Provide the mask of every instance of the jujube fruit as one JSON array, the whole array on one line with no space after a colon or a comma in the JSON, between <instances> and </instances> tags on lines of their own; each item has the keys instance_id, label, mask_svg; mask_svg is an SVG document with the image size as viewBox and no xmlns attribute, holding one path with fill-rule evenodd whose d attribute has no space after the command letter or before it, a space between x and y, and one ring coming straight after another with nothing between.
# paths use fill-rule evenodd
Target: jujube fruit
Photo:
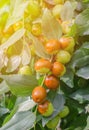
<instances>
[{"instance_id":1,"label":"jujube fruit","mask_svg":"<svg viewBox=\"0 0 89 130\"><path fill-rule=\"evenodd\" d=\"M64 75L65 71L66 73L66 68L65 67L62 63L58 62L54 62L52 68L52 74L56 76L60 76Z\"/></svg>"},{"instance_id":2,"label":"jujube fruit","mask_svg":"<svg viewBox=\"0 0 89 130\"><path fill-rule=\"evenodd\" d=\"M56 76L50 75L46 77L44 83L45 84L47 88L52 89L57 89L59 86L59 82L58 78L54 77Z\"/></svg>"},{"instance_id":3,"label":"jujube fruit","mask_svg":"<svg viewBox=\"0 0 89 130\"><path fill-rule=\"evenodd\" d=\"M36 103L40 103L44 101L46 97L47 93L46 94L46 89L41 86L38 86L34 88L32 92L32 98Z\"/></svg>"},{"instance_id":4,"label":"jujube fruit","mask_svg":"<svg viewBox=\"0 0 89 130\"><path fill-rule=\"evenodd\" d=\"M48 54L53 54L57 53L60 49L60 44L58 40L52 39L54 40L50 40L46 43L45 48Z\"/></svg>"},{"instance_id":5,"label":"jujube fruit","mask_svg":"<svg viewBox=\"0 0 89 130\"><path fill-rule=\"evenodd\" d=\"M68 106L64 106L63 110L59 113L60 118L64 118L65 117L69 114L69 110Z\"/></svg>"},{"instance_id":6,"label":"jujube fruit","mask_svg":"<svg viewBox=\"0 0 89 130\"><path fill-rule=\"evenodd\" d=\"M31 75L32 73L30 66L26 65L26 66L21 67L18 72L18 74L27 75Z\"/></svg>"},{"instance_id":7,"label":"jujube fruit","mask_svg":"<svg viewBox=\"0 0 89 130\"><path fill-rule=\"evenodd\" d=\"M50 70L51 72L52 64L49 60L45 59L39 59L35 64L35 68L36 72L42 73L45 74L43 73L48 73Z\"/></svg>"},{"instance_id":8,"label":"jujube fruit","mask_svg":"<svg viewBox=\"0 0 89 130\"><path fill-rule=\"evenodd\" d=\"M54 110L53 106L51 102L47 100L45 100L42 104L38 104L38 112L43 116L47 117L52 115Z\"/></svg>"},{"instance_id":9,"label":"jujube fruit","mask_svg":"<svg viewBox=\"0 0 89 130\"><path fill-rule=\"evenodd\" d=\"M60 41L61 48L67 51L72 52L74 49L75 43L73 38L72 37L68 37L62 36L64 37L61 37L59 41Z\"/></svg>"},{"instance_id":10,"label":"jujube fruit","mask_svg":"<svg viewBox=\"0 0 89 130\"><path fill-rule=\"evenodd\" d=\"M59 62L63 63L64 64L68 63L71 59L71 57L70 53L64 50L60 50L57 54L56 57L56 61Z\"/></svg>"}]
</instances>

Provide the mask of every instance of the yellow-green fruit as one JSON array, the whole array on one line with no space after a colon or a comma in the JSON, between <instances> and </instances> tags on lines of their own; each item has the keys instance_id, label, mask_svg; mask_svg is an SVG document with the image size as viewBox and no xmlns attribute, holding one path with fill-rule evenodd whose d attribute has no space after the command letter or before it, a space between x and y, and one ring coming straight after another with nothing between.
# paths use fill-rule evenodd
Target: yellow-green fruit
<instances>
[{"instance_id":1,"label":"yellow-green fruit","mask_svg":"<svg viewBox=\"0 0 89 130\"><path fill-rule=\"evenodd\" d=\"M27 12L31 17L33 19L37 18L41 13L41 9L39 5L36 1L32 0L31 0L28 6Z\"/></svg>"},{"instance_id":2,"label":"yellow-green fruit","mask_svg":"<svg viewBox=\"0 0 89 130\"><path fill-rule=\"evenodd\" d=\"M47 117L52 115L54 110L52 103L49 103L48 109L43 115L43 116Z\"/></svg>"},{"instance_id":3,"label":"yellow-green fruit","mask_svg":"<svg viewBox=\"0 0 89 130\"><path fill-rule=\"evenodd\" d=\"M32 74L31 69L29 66L24 66L20 68L18 72L18 74L27 75L31 75Z\"/></svg>"},{"instance_id":4,"label":"yellow-green fruit","mask_svg":"<svg viewBox=\"0 0 89 130\"><path fill-rule=\"evenodd\" d=\"M61 45L61 47L62 49L67 51L71 53L72 53L74 49L75 43L74 39L72 37L68 37L65 36L61 37L59 41Z\"/></svg>"},{"instance_id":5,"label":"yellow-green fruit","mask_svg":"<svg viewBox=\"0 0 89 130\"><path fill-rule=\"evenodd\" d=\"M48 128L53 129L55 129L56 128L58 124L61 119L59 115L56 116L56 117L51 120L46 124Z\"/></svg>"},{"instance_id":6,"label":"yellow-green fruit","mask_svg":"<svg viewBox=\"0 0 89 130\"><path fill-rule=\"evenodd\" d=\"M45 101L41 104L38 105L38 111L42 116L47 117L51 116L53 113L54 109L53 104L49 101L47 100Z\"/></svg>"},{"instance_id":7,"label":"yellow-green fruit","mask_svg":"<svg viewBox=\"0 0 89 130\"><path fill-rule=\"evenodd\" d=\"M55 15L56 18L60 18L60 15L63 5L59 4L55 6L54 7L52 11L54 17Z\"/></svg>"},{"instance_id":8,"label":"yellow-green fruit","mask_svg":"<svg viewBox=\"0 0 89 130\"><path fill-rule=\"evenodd\" d=\"M33 35L37 36L41 35L42 30L41 29L41 24L37 23L32 25L32 30L31 31Z\"/></svg>"},{"instance_id":9,"label":"yellow-green fruit","mask_svg":"<svg viewBox=\"0 0 89 130\"><path fill-rule=\"evenodd\" d=\"M64 34L68 34L70 32L71 28L72 24L73 26L74 20L70 20L68 21L63 21L61 25L62 26L62 30Z\"/></svg>"},{"instance_id":10,"label":"yellow-green fruit","mask_svg":"<svg viewBox=\"0 0 89 130\"><path fill-rule=\"evenodd\" d=\"M65 105L63 109L59 114L60 118L62 118L66 117L69 113L69 108L66 106Z\"/></svg>"},{"instance_id":11,"label":"yellow-green fruit","mask_svg":"<svg viewBox=\"0 0 89 130\"><path fill-rule=\"evenodd\" d=\"M64 64L68 63L70 61L71 57L70 53L66 51L62 50L60 52L59 50L59 54L58 52L56 56L56 61L59 62L63 63Z\"/></svg>"},{"instance_id":12,"label":"yellow-green fruit","mask_svg":"<svg viewBox=\"0 0 89 130\"><path fill-rule=\"evenodd\" d=\"M64 4L64 0L54 0L54 3L57 4Z\"/></svg>"}]
</instances>

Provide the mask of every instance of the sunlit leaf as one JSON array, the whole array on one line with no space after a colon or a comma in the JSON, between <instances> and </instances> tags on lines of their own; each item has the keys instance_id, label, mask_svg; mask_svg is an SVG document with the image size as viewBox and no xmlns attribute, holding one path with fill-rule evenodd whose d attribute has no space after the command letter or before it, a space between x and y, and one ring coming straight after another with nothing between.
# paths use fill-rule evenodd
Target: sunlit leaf
<instances>
[{"instance_id":1,"label":"sunlit leaf","mask_svg":"<svg viewBox=\"0 0 89 130\"><path fill-rule=\"evenodd\" d=\"M49 10L44 10L44 13L42 19L42 26L43 34L49 39L59 39L61 37L62 33L62 29L60 25L56 19L54 18Z\"/></svg>"},{"instance_id":2,"label":"sunlit leaf","mask_svg":"<svg viewBox=\"0 0 89 130\"><path fill-rule=\"evenodd\" d=\"M24 45L21 55L21 59L22 65L26 65L30 63L31 57L30 49L27 44L25 45Z\"/></svg>"},{"instance_id":3,"label":"sunlit leaf","mask_svg":"<svg viewBox=\"0 0 89 130\"><path fill-rule=\"evenodd\" d=\"M5 66L7 66L8 60L7 56L6 55L3 50L0 50L0 69L1 69Z\"/></svg>"},{"instance_id":4,"label":"sunlit leaf","mask_svg":"<svg viewBox=\"0 0 89 130\"><path fill-rule=\"evenodd\" d=\"M73 16L74 12L71 2L67 1L66 1L62 8L61 15L61 19L64 21L71 20Z\"/></svg>"},{"instance_id":5,"label":"sunlit leaf","mask_svg":"<svg viewBox=\"0 0 89 130\"><path fill-rule=\"evenodd\" d=\"M8 29L10 26L23 18L24 11L26 8L29 2L28 1L18 0L12 0L11 9L12 9L12 13L9 17L7 21L5 29ZM17 12L18 12L18 13L17 14Z\"/></svg>"},{"instance_id":6,"label":"sunlit leaf","mask_svg":"<svg viewBox=\"0 0 89 130\"><path fill-rule=\"evenodd\" d=\"M89 8L87 8L87 9L83 11L83 12L78 15L77 15L76 19L77 29L79 35L81 36L85 35L89 35L89 17L88 19L89 12Z\"/></svg>"},{"instance_id":7,"label":"sunlit leaf","mask_svg":"<svg viewBox=\"0 0 89 130\"><path fill-rule=\"evenodd\" d=\"M85 128L84 129L84 130L88 130L89 128L89 115L87 119L87 124Z\"/></svg>"},{"instance_id":8,"label":"sunlit leaf","mask_svg":"<svg viewBox=\"0 0 89 130\"><path fill-rule=\"evenodd\" d=\"M26 29L22 28L20 29L13 34L7 41L0 46L0 50L6 49L15 43L19 40L21 39L25 32L25 30Z\"/></svg>"},{"instance_id":9,"label":"sunlit leaf","mask_svg":"<svg viewBox=\"0 0 89 130\"><path fill-rule=\"evenodd\" d=\"M26 112L19 112L14 115L9 122L8 122L1 128L0 129L1 130L17 130L15 129L22 130L27 130L29 127L29 129L32 128L36 118L34 114L32 112L28 111Z\"/></svg>"},{"instance_id":10,"label":"sunlit leaf","mask_svg":"<svg viewBox=\"0 0 89 130\"><path fill-rule=\"evenodd\" d=\"M23 111L27 111L33 108L36 104L32 99L31 100L29 96L28 100L24 101L18 105L19 107L18 108L18 112Z\"/></svg>"},{"instance_id":11,"label":"sunlit leaf","mask_svg":"<svg viewBox=\"0 0 89 130\"><path fill-rule=\"evenodd\" d=\"M0 94L3 94L9 91L9 88L6 82L4 81L3 80L0 84Z\"/></svg>"},{"instance_id":12,"label":"sunlit leaf","mask_svg":"<svg viewBox=\"0 0 89 130\"><path fill-rule=\"evenodd\" d=\"M76 75L85 79L89 79L89 65L84 67L83 67L79 69L76 73Z\"/></svg>"},{"instance_id":13,"label":"sunlit leaf","mask_svg":"<svg viewBox=\"0 0 89 130\"><path fill-rule=\"evenodd\" d=\"M12 72L16 70L19 66L21 62L21 57L19 56L13 56L9 59L6 72Z\"/></svg>"},{"instance_id":14,"label":"sunlit leaf","mask_svg":"<svg viewBox=\"0 0 89 130\"><path fill-rule=\"evenodd\" d=\"M12 93L17 96L28 96L29 94L29 97L32 93L32 91L34 88L35 87L39 84L38 83L35 76L30 76L22 75L15 74L11 75L0 75L1 78L5 80Z\"/></svg>"}]
</instances>

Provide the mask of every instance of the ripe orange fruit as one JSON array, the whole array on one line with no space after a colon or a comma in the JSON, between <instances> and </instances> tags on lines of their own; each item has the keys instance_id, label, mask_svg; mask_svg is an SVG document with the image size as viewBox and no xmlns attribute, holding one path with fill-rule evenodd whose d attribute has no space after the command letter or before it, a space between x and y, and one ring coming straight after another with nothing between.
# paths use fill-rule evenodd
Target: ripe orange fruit
<instances>
[{"instance_id":1,"label":"ripe orange fruit","mask_svg":"<svg viewBox=\"0 0 89 130\"><path fill-rule=\"evenodd\" d=\"M59 86L59 81L55 76L51 75L46 77L44 82L47 88L52 89L57 89Z\"/></svg>"},{"instance_id":2,"label":"ripe orange fruit","mask_svg":"<svg viewBox=\"0 0 89 130\"><path fill-rule=\"evenodd\" d=\"M32 98L36 103L40 103L43 102L46 97L47 93L46 94L46 89L41 86L37 86L37 87L33 89L32 94Z\"/></svg>"},{"instance_id":3,"label":"ripe orange fruit","mask_svg":"<svg viewBox=\"0 0 89 130\"><path fill-rule=\"evenodd\" d=\"M52 39L54 40L50 40L46 43L45 48L48 54L53 54L57 53L60 49L61 47L60 46L60 42L58 40Z\"/></svg>"},{"instance_id":4,"label":"ripe orange fruit","mask_svg":"<svg viewBox=\"0 0 89 130\"><path fill-rule=\"evenodd\" d=\"M54 62L52 68L52 74L56 76L61 76L65 73L66 69L64 65L62 63L58 62Z\"/></svg>"},{"instance_id":5,"label":"ripe orange fruit","mask_svg":"<svg viewBox=\"0 0 89 130\"><path fill-rule=\"evenodd\" d=\"M49 60L45 59L39 59L35 64L35 70L40 73L47 73L51 70L52 66L51 62Z\"/></svg>"}]
</instances>

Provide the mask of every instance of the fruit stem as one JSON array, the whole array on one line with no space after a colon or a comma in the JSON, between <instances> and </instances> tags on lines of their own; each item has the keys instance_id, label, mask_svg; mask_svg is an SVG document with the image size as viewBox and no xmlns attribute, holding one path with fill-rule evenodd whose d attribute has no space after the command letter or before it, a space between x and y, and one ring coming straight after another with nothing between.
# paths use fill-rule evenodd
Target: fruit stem
<instances>
[{"instance_id":1,"label":"fruit stem","mask_svg":"<svg viewBox=\"0 0 89 130\"><path fill-rule=\"evenodd\" d=\"M40 86L43 86L45 78L46 78L46 74L45 74L42 81Z\"/></svg>"}]
</instances>

